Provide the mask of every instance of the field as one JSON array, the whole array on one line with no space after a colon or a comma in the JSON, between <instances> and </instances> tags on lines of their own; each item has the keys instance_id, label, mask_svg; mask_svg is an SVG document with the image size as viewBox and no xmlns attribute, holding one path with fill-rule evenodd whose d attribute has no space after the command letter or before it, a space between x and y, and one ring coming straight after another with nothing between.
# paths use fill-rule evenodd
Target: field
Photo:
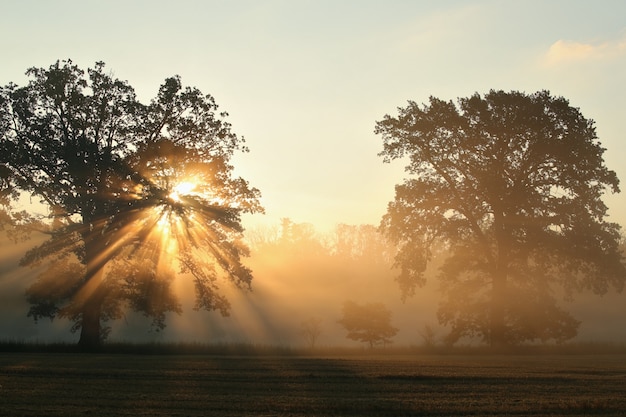
<instances>
[{"instance_id":1,"label":"field","mask_svg":"<svg viewBox=\"0 0 626 417\"><path fill-rule=\"evenodd\" d=\"M548 415L581 416L593 415L626 416L626 354L586 355L399 355L380 356L366 355L318 354L314 356L261 354L237 355L167 355L47 353L3 352L0 356L0 416L389 416L533 416Z\"/></svg>"}]
</instances>

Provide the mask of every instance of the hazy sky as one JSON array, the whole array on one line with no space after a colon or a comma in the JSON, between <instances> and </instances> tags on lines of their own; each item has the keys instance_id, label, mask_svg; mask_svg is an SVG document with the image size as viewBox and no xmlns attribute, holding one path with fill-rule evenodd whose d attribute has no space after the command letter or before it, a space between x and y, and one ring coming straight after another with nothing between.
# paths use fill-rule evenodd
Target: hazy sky
<instances>
[{"instance_id":1,"label":"hazy sky","mask_svg":"<svg viewBox=\"0 0 626 417\"><path fill-rule=\"evenodd\" d=\"M431 94L445 100L498 89L533 92L544 88L571 101L587 117L596 120L598 135L607 149L605 156L608 165L626 182L624 127L626 112L626 0L529 0L435 1L363 0L189 1L114 1L60 0L56 1L0 0L0 84L25 82L24 71L31 66L48 66L58 59L70 58L84 68L102 59L118 78L128 80L145 102L153 97L164 78L178 73L186 83L214 96L221 109L229 112L234 131L245 137L252 152L235 160L238 172L262 191L267 214L258 220L274 225L283 216L327 230L338 223L378 223L404 173L401 165L385 165L377 155L382 148L381 138L373 134L375 122L410 101L426 102ZM607 198L613 219L626 225L626 194Z\"/></svg>"}]
</instances>

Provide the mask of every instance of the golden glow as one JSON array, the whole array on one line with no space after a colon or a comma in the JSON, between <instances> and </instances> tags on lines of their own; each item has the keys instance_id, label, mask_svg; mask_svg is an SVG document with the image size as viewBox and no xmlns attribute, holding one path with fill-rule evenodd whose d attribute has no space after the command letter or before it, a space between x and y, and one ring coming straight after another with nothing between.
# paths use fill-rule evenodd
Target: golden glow
<instances>
[{"instance_id":1,"label":"golden glow","mask_svg":"<svg viewBox=\"0 0 626 417\"><path fill-rule=\"evenodd\" d=\"M177 213L169 209L165 206L153 207L154 214L159 217L156 222L157 230L160 234L161 245L173 249L181 243L176 241L186 236L189 231L184 229L188 226ZM169 195L170 200L175 203L184 204L183 197L195 194L199 186L198 183L189 180L182 181L173 186ZM189 212L186 217L187 222L193 220L193 213Z\"/></svg>"},{"instance_id":2,"label":"golden glow","mask_svg":"<svg viewBox=\"0 0 626 417\"><path fill-rule=\"evenodd\" d=\"M139 208L125 212L122 226L111 231L108 243L92 261L98 268L75 297L76 312L104 285L127 285L125 279L135 280L150 276L162 283L167 281L167 288L185 304L195 303L194 273L213 277L213 269L221 266L211 257L217 255L223 260L235 263L238 259L231 259L229 251L223 251L218 244L210 245L205 242L218 242L227 226L219 224L220 210L213 206L227 203L213 194L223 194L218 187L210 186L204 177L166 171L164 175L145 175L149 179L157 178L152 187L127 187L135 192L132 197L152 202L149 206L141 204ZM210 286L228 299L239 290L226 278L223 282L211 282ZM186 262L195 263L193 272L182 267ZM181 279L173 279L179 274L188 275ZM151 195L152 188L158 191Z\"/></svg>"},{"instance_id":3,"label":"golden glow","mask_svg":"<svg viewBox=\"0 0 626 417\"><path fill-rule=\"evenodd\" d=\"M173 187L171 193L170 191L169 197L176 202L180 202L181 196L189 194L193 192L197 185L196 183L188 181L178 183L178 184Z\"/></svg>"}]
</instances>

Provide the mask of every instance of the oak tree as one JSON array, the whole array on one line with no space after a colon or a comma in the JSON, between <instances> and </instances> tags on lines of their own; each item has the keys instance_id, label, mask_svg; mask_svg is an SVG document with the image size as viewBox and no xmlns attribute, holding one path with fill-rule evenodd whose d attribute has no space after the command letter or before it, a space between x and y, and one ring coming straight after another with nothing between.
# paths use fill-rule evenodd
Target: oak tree
<instances>
[{"instance_id":1,"label":"oak tree","mask_svg":"<svg viewBox=\"0 0 626 417\"><path fill-rule=\"evenodd\" d=\"M229 281L242 288L249 288L252 278L251 272L241 261L248 251L242 240L241 213L262 211L258 191L241 178L235 177L230 161L235 152L247 152L244 139L233 133L224 113L220 113L213 97L190 87L183 87L179 76L169 78L160 86L157 96L147 104L139 102L131 85L106 73L104 63L100 62L85 72L69 60L55 63L48 68L32 68L27 71L30 81L22 88L12 83L0 89L0 169L3 197L16 197L23 193L36 197L47 210L47 218L39 219L37 230L50 238L27 253L22 260L23 265L43 266L43 271L26 293L31 305L29 315L36 319L63 317L75 322L73 330L80 330L79 345L89 348L98 347L106 335L105 321L120 318L125 308L131 308L152 318L157 328L163 328L166 312L180 312L180 305L170 286L172 279L180 272L193 279L196 291L196 307L228 314L229 305L219 286Z\"/></svg>"},{"instance_id":2,"label":"oak tree","mask_svg":"<svg viewBox=\"0 0 626 417\"><path fill-rule=\"evenodd\" d=\"M437 271L444 295L438 314L440 322L452 328L447 341L453 342L464 336L479 336L492 345L510 344L536 340L564 341L576 335L578 322L558 305L562 296L569 299L575 291L590 290L600 295L611 289L622 290L626 276L620 245L620 225L607 221L607 207L601 199L606 191L619 192L619 182L615 173L606 167L603 158L604 149L596 136L594 121L587 119L564 98L551 96L546 90L530 94L492 90L483 96L476 94L453 102L431 97L428 104L420 105L411 101L394 116L387 115L376 124L375 132L383 137L384 147L380 155L388 162L399 159L405 162L409 177L395 188L395 196L381 222L382 231L400 246L394 262L401 270L397 280L406 297L425 282L427 267L436 255L445 257Z\"/></svg>"}]
</instances>

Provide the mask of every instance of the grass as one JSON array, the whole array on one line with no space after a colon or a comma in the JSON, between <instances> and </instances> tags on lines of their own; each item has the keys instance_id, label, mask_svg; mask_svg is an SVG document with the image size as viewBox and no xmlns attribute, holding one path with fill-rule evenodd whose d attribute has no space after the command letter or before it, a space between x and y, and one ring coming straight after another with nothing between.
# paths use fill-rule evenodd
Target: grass
<instances>
[{"instance_id":1,"label":"grass","mask_svg":"<svg viewBox=\"0 0 626 417\"><path fill-rule=\"evenodd\" d=\"M493 349L486 346L395 346L379 347L372 349L365 347L343 347L323 346L312 349L290 346L265 345L245 343L218 343L214 344L182 342L166 343L159 342L147 343L108 342L99 349L97 353L154 355L258 355L306 356L333 355L365 356L380 355L387 356L410 355L578 355L601 354L626 354L626 345L622 344L600 343L579 343L556 345L534 345L514 346L497 349ZM31 342L27 343L17 340L0 340L0 352L45 353L80 353L81 351L76 344L65 343Z\"/></svg>"},{"instance_id":2,"label":"grass","mask_svg":"<svg viewBox=\"0 0 626 417\"><path fill-rule=\"evenodd\" d=\"M621 416L626 408L626 356L625 352L596 354L555 354L551 352L491 355L479 350L426 355L413 348L398 348L372 351L365 349L321 349L314 352L266 346L234 345L108 345L107 351L96 354L71 353L71 345L4 345L0 358L0 415L7 416L231 416L253 415L274 416L499 416L588 415Z\"/></svg>"}]
</instances>

